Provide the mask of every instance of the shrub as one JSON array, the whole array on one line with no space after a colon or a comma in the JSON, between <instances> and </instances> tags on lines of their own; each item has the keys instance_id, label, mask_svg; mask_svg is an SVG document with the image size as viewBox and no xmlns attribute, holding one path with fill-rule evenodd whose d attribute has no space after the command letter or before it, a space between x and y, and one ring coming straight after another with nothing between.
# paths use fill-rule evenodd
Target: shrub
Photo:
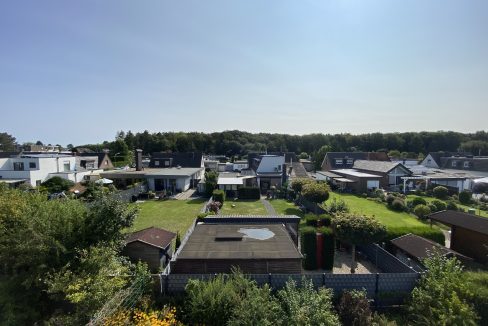
<instances>
[{"instance_id":1,"label":"shrub","mask_svg":"<svg viewBox=\"0 0 488 326\"><path fill-rule=\"evenodd\" d=\"M443 245L445 244L445 237L443 233L440 229L436 228L432 228L428 226L423 227L407 227L387 228L387 234L382 241L387 243L391 240L400 236L410 233L426 238Z\"/></svg>"},{"instance_id":2,"label":"shrub","mask_svg":"<svg viewBox=\"0 0 488 326\"><path fill-rule=\"evenodd\" d=\"M443 186L438 186L434 188L433 189L433 194L435 198L441 199L445 199L448 195L448 193L449 193L447 188Z\"/></svg>"},{"instance_id":3,"label":"shrub","mask_svg":"<svg viewBox=\"0 0 488 326\"><path fill-rule=\"evenodd\" d=\"M345 201L341 199L337 200L336 198L333 198L331 202L325 205L324 204L324 208L327 213L332 215L338 213L345 213L349 212L349 208Z\"/></svg>"},{"instance_id":4,"label":"shrub","mask_svg":"<svg viewBox=\"0 0 488 326\"><path fill-rule=\"evenodd\" d=\"M468 299L469 302L472 303L478 314L480 318L480 325L488 325L488 272L482 271L481 270L476 272L472 271L465 271L463 275L463 282L465 281L469 291L471 295Z\"/></svg>"},{"instance_id":5,"label":"shrub","mask_svg":"<svg viewBox=\"0 0 488 326\"><path fill-rule=\"evenodd\" d=\"M319 215L319 219L320 223L321 226L325 226L326 227L331 225L331 216L327 214L321 214L323 215Z\"/></svg>"},{"instance_id":6,"label":"shrub","mask_svg":"<svg viewBox=\"0 0 488 326\"><path fill-rule=\"evenodd\" d=\"M343 325L348 326L365 326L372 325L372 314L368 300L365 291L351 290L347 290L342 293L338 307L338 311L339 317Z\"/></svg>"},{"instance_id":7,"label":"shrub","mask_svg":"<svg viewBox=\"0 0 488 326\"><path fill-rule=\"evenodd\" d=\"M214 201L219 202L223 204L225 201L225 192L223 190L219 190L217 189L212 192L212 196Z\"/></svg>"},{"instance_id":8,"label":"shrub","mask_svg":"<svg viewBox=\"0 0 488 326\"><path fill-rule=\"evenodd\" d=\"M69 190L74 184L72 181L56 176L47 180L40 185L45 188L50 193L58 193Z\"/></svg>"},{"instance_id":9,"label":"shrub","mask_svg":"<svg viewBox=\"0 0 488 326\"><path fill-rule=\"evenodd\" d=\"M175 251L177 251L181 244L181 241L180 234L178 231L176 235L175 246Z\"/></svg>"},{"instance_id":10,"label":"shrub","mask_svg":"<svg viewBox=\"0 0 488 326\"><path fill-rule=\"evenodd\" d=\"M330 227L321 227L316 231L323 235L322 261L322 266L319 266L326 270L332 270L334 265L335 251L335 239L333 231Z\"/></svg>"},{"instance_id":11,"label":"shrub","mask_svg":"<svg viewBox=\"0 0 488 326\"><path fill-rule=\"evenodd\" d=\"M397 198L391 194L390 194L386 196L386 201L389 206L390 204L391 206L392 202Z\"/></svg>"},{"instance_id":12,"label":"shrub","mask_svg":"<svg viewBox=\"0 0 488 326\"><path fill-rule=\"evenodd\" d=\"M317 269L316 252L316 228L309 226L305 227L300 229L301 236L301 248L304 255L303 265L304 269L308 270L312 270Z\"/></svg>"},{"instance_id":13,"label":"shrub","mask_svg":"<svg viewBox=\"0 0 488 326\"><path fill-rule=\"evenodd\" d=\"M436 199L432 201L431 202L430 204L435 208L433 209L431 208L432 213L433 212L436 212L446 210L447 206L445 202Z\"/></svg>"},{"instance_id":14,"label":"shrub","mask_svg":"<svg viewBox=\"0 0 488 326\"><path fill-rule=\"evenodd\" d=\"M406 207L404 201L398 198L397 198L391 203L390 208L396 211L404 211Z\"/></svg>"},{"instance_id":15,"label":"shrub","mask_svg":"<svg viewBox=\"0 0 488 326\"><path fill-rule=\"evenodd\" d=\"M413 198L407 201L407 206L411 209L420 204L425 205L427 205L427 203L425 199L421 197L413 197Z\"/></svg>"},{"instance_id":16,"label":"shrub","mask_svg":"<svg viewBox=\"0 0 488 326\"><path fill-rule=\"evenodd\" d=\"M423 219L427 217L427 215L431 213L431 211L429 207L425 205L417 205L414 209L414 214L418 216L419 218Z\"/></svg>"},{"instance_id":17,"label":"shrub","mask_svg":"<svg viewBox=\"0 0 488 326\"><path fill-rule=\"evenodd\" d=\"M207 205L207 210L214 213L218 213L218 212L222 206L222 203L221 203L217 201L213 201L208 204Z\"/></svg>"},{"instance_id":18,"label":"shrub","mask_svg":"<svg viewBox=\"0 0 488 326\"><path fill-rule=\"evenodd\" d=\"M472 193L469 191L465 190L461 192L460 192L458 197L461 204L467 205L471 203L472 197Z\"/></svg>"},{"instance_id":19,"label":"shrub","mask_svg":"<svg viewBox=\"0 0 488 326\"><path fill-rule=\"evenodd\" d=\"M305 221L306 225L314 227L317 227L318 223L318 219L316 215L312 214L306 214L305 217Z\"/></svg>"},{"instance_id":20,"label":"shrub","mask_svg":"<svg viewBox=\"0 0 488 326\"><path fill-rule=\"evenodd\" d=\"M454 201L448 201L446 207L447 210L452 210L456 211L458 210L458 206L456 205Z\"/></svg>"},{"instance_id":21,"label":"shrub","mask_svg":"<svg viewBox=\"0 0 488 326\"><path fill-rule=\"evenodd\" d=\"M284 316L287 325L340 325L338 317L333 310L332 301L332 289L320 288L318 291L314 290L312 281L303 278L301 286L297 286L295 282L291 280L286 283L285 288L277 292L277 296L280 302L285 315Z\"/></svg>"},{"instance_id":22,"label":"shrub","mask_svg":"<svg viewBox=\"0 0 488 326\"><path fill-rule=\"evenodd\" d=\"M240 199L260 199L260 192L259 188L253 187L242 187L237 190L239 200Z\"/></svg>"}]
</instances>

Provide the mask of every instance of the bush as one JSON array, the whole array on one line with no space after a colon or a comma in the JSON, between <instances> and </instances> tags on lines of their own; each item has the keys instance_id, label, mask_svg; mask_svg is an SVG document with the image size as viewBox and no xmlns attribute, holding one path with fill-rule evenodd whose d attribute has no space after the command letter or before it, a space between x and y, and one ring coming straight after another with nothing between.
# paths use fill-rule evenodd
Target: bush
<instances>
[{"instance_id":1,"label":"bush","mask_svg":"<svg viewBox=\"0 0 488 326\"><path fill-rule=\"evenodd\" d=\"M445 237L443 233L440 229L436 228L432 228L428 226L423 227L407 227L387 228L387 234L383 241L387 243L391 240L400 236L410 233L429 239L442 245L446 244L445 243Z\"/></svg>"},{"instance_id":2,"label":"bush","mask_svg":"<svg viewBox=\"0 0 488 326\"><path fill-rule=\"evenodd\" d=\"M301 236L300 238L301 240L301 249L304 256L305 256L303 260L303 265L304 269L309 270L313 270L317 269L316 252L316 230L314 227L308 226L300 229Z\"/></svg>"},{"instance_id":3,"label":"bush","mask_svg":"<svg viewBox=\"0 0 488 326\"><path fill-rule=\"evenodd\" d=\"M212 192L212 196L213 200L219 202L223 204L225 201L225 192L223 190L219 190L217 189Z\"/></svg>"},{"instance_id":4,"label":"bush","mask_svg":"<svg viewBox=\"0 0 488 326\"><path fill-rule=\"evenodd\" d=\"M449 192L447 188L443 186L438 186L434 188L433 189L433 196L436 198L440 199L444 199L448 197Z\"/></svg>"},{"instance_id":5,"label":"bush","mask_svg":"<svg viewBox=\"0 0 488 326\"><path fill-rule=\"evenodd\" d=\"M406 207L404 201L398 198L397 198L391 203L390 208L396 211L404 211Z\"/></svg>"},{"instance_id":6,"label":"bush","mask_svg":"<svg viewBox=\"0 0 488 326\"><path fill-rule=\"evenodd\" d=\"M366 295L365 291L351 290L345 290L342 294L338 307L338 311L339 317L341 321L344 326L365 326L372 325L372 314L367 296Z\"/></svg>"},{"instance_id":7,"label":"bush","mask_svg":"<svg viewBox=\"0 0 488 326\"><path fill-rule=\"evenodd\" d=\"M74 184L72 181L56 176L47 180L40 185L45 188L49 193L59 193L64 191L68 191Z\"/></svg>"},{"instance_id":8,"label":"bush","mask_svg":"<svg viewBox=\"0 0 488 326\"><path fill-rule=\"evenodd\" d=\"M476 272L472 271L468 271L464 272L463 277L463 281L465 281L469 291L471 295L468 300L474 307L478 314L480 318L480 325L488 325L488 272L480 270Z\"/></svg>"},{"instance_id":9,"label":"bush","mask_svg":"<svg viewBox=\"0 0 488 326\"><path fill-rule=\"evenodd\" d=\"M218 212L222 206L222 203L221 203L217 201L213 201L208 204L207 205L207 210L214 213L218 213Z\"/></svg>"},{"instance_id":10,"label":"bush","mask_svg":"<svg viewBox=\"0 0 488 326\"><path fill-rule=\"evenodd\" d=\"M472 199L472 193L469 191L465 190L461 192L460 192L458 197L461 204L467 205L471 203Z\"/></svg>"},{"instance_id":11,"label":"bush","mask_svg":"<svg viewBox=\"0 0 488 326\"><path fill-rule=\"evenodd\" d=\"M332 270L334 265L335 251L335 239L333 231L330 227L322 227L317 230L317 232L323 234L322 262L322 266L319 266L325 270Z\"/></svg>"},{"instance_id":12,"label":"bush","mask_svg":"<svg viewBox=\"0 0 488 326\"><path fill-rule=\"evenodd\" d=\"M320 225L326 227L331 225L331 216L327 214L321 214L323 215L319 215L319 219Z\"/></svg>"},{"instance_id":13,"label":"bush","mask_svg":"<svg viewBox=\"0 0 488 326\"><path fill-rule=\"evenodd\" d=\"M240 199L260 199L260 192L259 188L253 187L242 187L237 190L239 200Z\"/></svg>"},{"instance_id":14,"label":"bush","mask_svg":"<svg viewBox=\"0 0 488 326\"><path fill-rule=\"evenodd\" d=\"M386 201L389 206L390 204L391 206L392 202L397 198L391 194L390 194L386 196Z\"/></svg>"},{"instance_id":15,"label":"bush","mask_svg":"<svg viewBox=\"0 0 488 326\"><path fill-rule=\"evenodd\" d=\"M337 200L336 198L333 198L331 202L325 205L324 204L324 209L328 214L333 215L337 213L345 213L349 212L349 208L345 201L341 199Z\"/></svg>"},{"instance_id":16,"label":"bush","mask_svg":"<svg viewBox=\"0 0 488 326\"><path fill-rule=\"evenodd\" d=\"M454 201L448 201L446 207L447 210L452 210L457 211L459 210L457 205L456 205Z\"/></svg>"},{"instance_id":17,"label":"bush","mask_svg":"<svg viewBox=\"0 0 488 326\"><path fill-rule=\"evenodd\" d=\"M312 214L306 214L305 217L305 221L306 225L314 227L317 227L318 223L318 219L316 215Z\"/></svg>"},{"instance_id":18,"label":"bush","mask_svg":"<svg viewBox=\"0 0 488 326\"><path fill-rule=\"evenodd\" d=\"M419 218L423 219L427 217L431 212L431 210L428 206L424 205L417 205L414 209L414 214L418 216Z\"/></svg>"},{"instance_id":19,"label":"bush","mask_svg":"<svg viewBox=\"0 0 488 326\"><path fill-rule=\"evenodd\" d=\"M418 205L422 204L423 205L427 205L427 203L425 199L421 197L414 197L407 201L407 206L411 209L417 206Z\"/></svg>"},{"instance_id":20,"label":"bush","mask_svg":"<svg viewBox=\"0 0 488 326\"><path fill-rule=\"evenodd\" d=\"M433 207L434 208L433 210L431 206L431 211L434 212L436 212L446 210L447 206L445 202L436 199L430 202L432 203L430 203Z\"/></svg>"}]
</instances>

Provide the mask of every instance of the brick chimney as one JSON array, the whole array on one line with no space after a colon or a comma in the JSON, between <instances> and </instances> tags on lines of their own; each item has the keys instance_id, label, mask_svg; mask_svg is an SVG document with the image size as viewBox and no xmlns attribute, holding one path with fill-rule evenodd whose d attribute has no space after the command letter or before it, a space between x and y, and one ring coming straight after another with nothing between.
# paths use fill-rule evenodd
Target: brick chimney
<instances>
[{"instance_id":1,"label":"brick chimney","mask_svg":"<svg viewBox=\"0 0 488 326\"><path fill-rule=\"evenodd\" d=\"M137 171L141 171L143 170L142 161L142 149L136 149L135 152L136 170Z\"/></svg>"}]
</instances>

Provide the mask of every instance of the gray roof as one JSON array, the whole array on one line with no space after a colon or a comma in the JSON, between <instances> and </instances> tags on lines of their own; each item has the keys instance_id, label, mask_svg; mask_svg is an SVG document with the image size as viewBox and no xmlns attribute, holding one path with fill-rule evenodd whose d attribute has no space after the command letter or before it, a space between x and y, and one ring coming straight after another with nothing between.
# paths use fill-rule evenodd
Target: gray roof
<instances>
[{"instance_id":1,"label":"gray roof","mask_svg":"<svg viewBox=\"0 0 488 326\"><path fill-rule=\"evenodd\" d=\"M294 244L291 238L283 225L279 224L204 224L196 225L188 240L182 248L176 260L189 259L300 259L302 256ZM271 232L272 236L269 238L261 240L248 235L247 230L260 230L257 232Z\"/></svg>"},{"instance_id":2,"label":"gray roof","mask_svg":"<svg viewBox=\"0 0 488 326\"><path fill-rule=\"evenodd\" d=\"M473 231L487 235L488 235L488 218L478 216L471 214L455 211L447 210L445 211L437 212L430 215L429 216L430 219L450 226L454 226L467 229Z\"/></svg>"},{"instance_id":3,"label":"gray roof","mask_svg":"<svg viewBox=\"0 0 488 326\"><path fill-rule=\"evenodd\" d=\"M377 179L381 178L381 176L362 172L354 170L355 169L339 169L330 171L339 175L339 177L347 176L351 176L361 178L370 178Z\"/></svg>"},{"instance_id":4,"label":"gray roof","mask_svg":"<svg viewBox=\"0 0 488 326\"><path fill-rule=\"evenodd\" d=\"M178 168L156 168L152 169L150 168L140 171L136 171L135 169L129 170L112 170L100 173L101 176L109 179L114 178L139 178L151 176L156 177L156 176L171 177L189 177L203 170L205 168Z\"/></svg>"},{"instance_id":5,"label":"gray roof","mask_svg":"<svg viewBox=\"0 0 488 326\"><path fill-rule=\"evenodd\" d=\"M152 156L150 163L151 168L163 167L163 165L157 166L153 162L160 160L170 160L170 167L175 167L180 166L186 168L196 168L202 166L202 160L203 156L201 152L183 152L167 153L155 152Z\"/></svg>"},{"instance_id":6,"label":"gray roof","mask_svg":"<svg viewBox=\"0 0 488 326\"><path fill-rule=\"evenodd\" d=\"M291 166L291 178L309 178L309 176L306 170L301 162L293 162ZM290 165L288 164L287 164L288 166Z\"/></svg>"},{"instance_id":7,"label":"gray roof","mask_svg":"<svg viewBox=\"0 0 488 326\"><path fill-rule=\"evenodd\" d=\"M356 160L354 163L353 167L354 169L371 171L376 172L387 173L392 170L399 166L405 170L406 172L410 173L410 172L404 165L399 162L374 161L364 160Z\"/></svg>"},{"instance_id":8,"label":"gray roof","mask_svg":"<svg viewBox=\"0 0 488 326\"><path fill-rule=\"evenodd\" d=\"M323 160L328 160L331 166L331 169L352 168L353 164L355 160L369 160L388 161L390 160L387 154L383 152L327 152ZM348 163L348 159L352 159L353 163ZM343 164L337 164L337 160L341 161ZM324 165L324 161L322 164L322 166Z\"/></svg>"}]
</instances>

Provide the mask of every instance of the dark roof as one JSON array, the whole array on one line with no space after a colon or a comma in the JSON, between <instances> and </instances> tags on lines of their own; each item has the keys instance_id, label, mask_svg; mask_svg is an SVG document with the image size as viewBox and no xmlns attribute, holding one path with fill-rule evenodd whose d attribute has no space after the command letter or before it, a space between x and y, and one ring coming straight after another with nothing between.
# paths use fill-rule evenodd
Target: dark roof
<instances>
[{"instance_id":1,"label":"dark roof","mask_svg":"<svg viewBox=\"0 0 488 326\"><path fill-rule=\"evenodd\" d=\"M285 163L296 162L298 162L298 159L296 153L292 152L269 152L266 154L263 153L262 155L272 155L281 156L285 156Z\"/></svg>"},{"instance_id":2,"label":"dark roof","mask_svg":"<svg viewBox=\"0 0 488 326\"><path fill-rule=\"evenodd\" d=\"M410 233L391 240L392 244L406 253L420 261L424 259L429 257L429 255L435 251L440 253L445 256L456 256L460 258L465 260L469 258L455 251L448 248L437 243L427 239Z\"/></svg>"},{"instance_id":3,"label":"dark roof","mask_svg":"<svg viewBox=\"0 0 488 326\"><path fill-rule=\"evenodd\" d=\"M472 155L471 153L467 152L448 152L440 151L438 152L429 152L427 156L430 155L434 160L439 167L441 167L442 163L441 162L441 158L444 158L458 156L463 156Z\"/></svg>"},{"instance_id":4,"label":"dark roof","mask_svg":"<svg viewBox=\"0 0 488 326\"><path fill-rule=\"evenodd\" d=\"M443 157L439 160L441 160L440 168L451 169L456 168L454 169L475 171L488 172L488 157L473 157L459 156L457 157ZM468 162L468 167L464 167L464 162ZM455 167L452 166L453 161L457 163Z\"/></svg>"},{"instance_id":5,"label":"dark roof","mask_svg":"<svg viewBox=\"0 0 488 326\"><path fill-rule=\"evenodd\" d=\"M463 228L487 235L488 235L488 218L480 217L475 215L457 211L448 210L444 211L438 212L429 215L429 219L451 226L455 226Z\"/></svg>"},{"instance_id":6,"label":"dark roof","mask_svg":"<svg viewBox=\"0 0 488 326\"><path fill-rule=\"evenodd\" d=\"M102 164L101 164L106 157L111 161L107 153L103 152L84 152L76 154L81 157L94 157L94 156L98 157L98 165L100 169Z\"/></svg>"},{"instance_id":7,"label":"dark roof","mask_svg":"<svg viewBox=\"0 0 488 326\"><path fill-rule=\"evenodd\" d=\"M302 256L294 244L290 236L283 225L279 224L205 224L197 224L186 243L182 248L176 260L187 259L300 259ZM265 237L262 239L254 238L251 232L257 230L259 238L261 232Z\"/></svg>"},{"instance_id":8,"label":"dark roof","mask_svg":"<svg viewBox=\"0 0 488 326\"><path fill-rule=\"evenodd\" d=\"M126 244L134 242L139 241L158 248L164 249L170 244L172 240L176 235L175 233L159 228L154 227L151 227L129 234L126 239Z\"/></svg>"},{"instance_id":9,"label":"dark roof","mask_svg":"<svg viewBox=\"0 0 488 326\"><path fill-rule=\"evenodd\" d=\"M390 160L387 154L383 152L328 152L324 158L324 161L328 160L331 166L331 169L345 169L353 167L354 161L359 160L367 160L386 161L390 161ZM342 164L335 164L338 162L335 160L342 160ZM352 163L348 163L348 159L352 159L353 161Z\"/></svg>"},{"instance_id":10,"label":"dark roof","mask_svg":"<svg viewBox=\"0 0 488 326\"><path fill-rule=\"evenodd\" d=\"M153 168L174 167L178 166L188 168L197 168L202 167L202 157L203 157L201 152L185 152L165 153L157 152L153 154L149 166L149 167ZM159 160L161 161L164 160L170 160L170 166L165 166L161 164L156 166L154 162Z\"/></svg>"},{"instance_id":11,"label":"dark roof","mask_svg":"<svg viewBox=\"0 0 488 326\"><path fill-rule=\"evenodd\" d=\"M399 166L403 169L404 169L406 173L411 174L411 173L402 163L398 162L379 161L367 160L356 160L354 163L353 167L354 169L371 171L378 172L387 173Z\"/></svg>"},{"instance_id":12,"label":"dark roof","mask_svg":"<svg viewBox=\"0 0 488 326\"><path fill-rule=\"evenodd\" d=\"M16 156L20 154L20 152L6 152L0 151L0 158L9 158L13 156Z\"/></svg>"}]
</instances>

